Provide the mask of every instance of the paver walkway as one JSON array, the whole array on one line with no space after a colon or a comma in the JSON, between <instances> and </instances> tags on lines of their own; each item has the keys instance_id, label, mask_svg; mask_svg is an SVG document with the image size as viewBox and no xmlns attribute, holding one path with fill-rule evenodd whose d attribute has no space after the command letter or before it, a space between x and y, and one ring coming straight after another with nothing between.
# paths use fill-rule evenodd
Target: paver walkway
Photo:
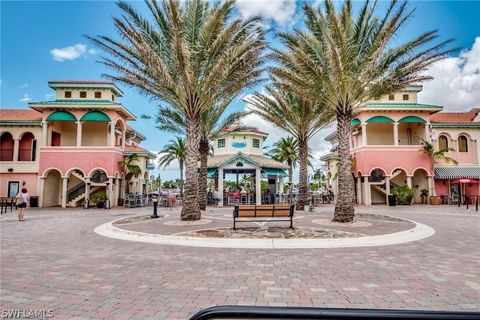
<instances>
[{"instance_id":1,"label":"paver walkway","mask_svg":"<svg viewBox=\"0 0 480 320\"><path fill-rule=\"evenodd\" d=\"M184 319L199 310L213 305L238 304L365 308L396 308L450 310L480 310L480 214L467 213L464 208L423 206L389 208L383 207L359 207L358 212L383 213L411 219L428 225L436 229L436 234L423 240L404 244L380 247L333 249L301 249L275 250L225 249L171 246L123 241L102 237L92 231L97 225L122 217L142 213L133 209L103 210L29 210L26 222L19 223L11 213L1 216L1 290L0 304L2 309L53 309L57 319ZM332 211L332 207L322 206L319 211Z\"/></svg>"}]
</instances>

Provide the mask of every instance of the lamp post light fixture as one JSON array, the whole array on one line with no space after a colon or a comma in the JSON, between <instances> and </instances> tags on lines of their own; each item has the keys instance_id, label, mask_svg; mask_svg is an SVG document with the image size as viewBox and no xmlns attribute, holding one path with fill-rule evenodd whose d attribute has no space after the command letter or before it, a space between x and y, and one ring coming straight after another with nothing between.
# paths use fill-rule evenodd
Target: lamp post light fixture
<instances>
[{"instance_id":1,"label":"lamp post light fixture","mask_svg":"<svg viewBox=\"0 0 480 320\"><path fill-rule=\"evenodd\" d=\"M153 195L152 197L153 207L153 215L151 216L152 220L154 218L159 218L158 213L157 215L158 201L158 197L157 195Z\"/></svg>"}]
</instances>

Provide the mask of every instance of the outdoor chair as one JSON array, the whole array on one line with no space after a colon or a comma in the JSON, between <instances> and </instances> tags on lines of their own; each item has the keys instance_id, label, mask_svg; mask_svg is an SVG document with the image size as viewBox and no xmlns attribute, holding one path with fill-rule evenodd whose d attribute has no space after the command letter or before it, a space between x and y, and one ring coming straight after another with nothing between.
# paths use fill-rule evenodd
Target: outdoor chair
<instances>
[{"instance_id":1,"label":"outdoor chair","mask_svg":"<svg viewBox=\"0 0 480 320\"><path fill-rule=\"evenodd\" d=\"M452 195L451 199L450 204L457 205L458 205L459 201L459 196L457 195Z\"/></svg>"}]
</instances>

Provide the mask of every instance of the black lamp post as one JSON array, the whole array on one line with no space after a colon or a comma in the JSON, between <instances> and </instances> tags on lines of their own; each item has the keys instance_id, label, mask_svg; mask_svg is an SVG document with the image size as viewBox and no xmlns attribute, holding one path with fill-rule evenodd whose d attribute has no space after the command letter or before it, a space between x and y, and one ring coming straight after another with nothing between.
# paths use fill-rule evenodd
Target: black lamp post
<instances>
[{"instance_id":1,"label":"black lamp post","mask_svg":"<svg viewBox=\"0 0 480 320\"><path fill-rule=\"evenodd\" d=\"M157 215L158 201L158 197L157 195L153 195L152 197L153 207L153 215L151 216L152 220L154 218L159 218L158 213Z\"/></svg>"}]
</instances>

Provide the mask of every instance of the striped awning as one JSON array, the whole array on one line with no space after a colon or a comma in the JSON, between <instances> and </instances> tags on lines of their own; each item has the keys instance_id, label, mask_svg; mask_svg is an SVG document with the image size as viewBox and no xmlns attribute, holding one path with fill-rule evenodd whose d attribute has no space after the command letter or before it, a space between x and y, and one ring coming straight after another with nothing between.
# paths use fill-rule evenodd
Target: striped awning
<instances>
[{"instance_id":1,"label":"striped awning","mask_svg":"<svg viewBox=\"0 0 480 320\"><path fill-rule=\"evenodd\" d=\"M446 179L469 178L475 178L480 179L480 166L449 166L447 167L435 167L434 172L435 170L435 179Z\"/></svg>"},{"instance_id":2,"label":"striped awning","mask_svg":"<svg viewBox=\"0 0 480 320\"><path fill-rule=\"evenodd\" d=\"M262 168L261 173L263 178L266 178L274 176L275 177L285 177L289 175L282 169L270 168Z\"/></svg>"}]
</instances>

